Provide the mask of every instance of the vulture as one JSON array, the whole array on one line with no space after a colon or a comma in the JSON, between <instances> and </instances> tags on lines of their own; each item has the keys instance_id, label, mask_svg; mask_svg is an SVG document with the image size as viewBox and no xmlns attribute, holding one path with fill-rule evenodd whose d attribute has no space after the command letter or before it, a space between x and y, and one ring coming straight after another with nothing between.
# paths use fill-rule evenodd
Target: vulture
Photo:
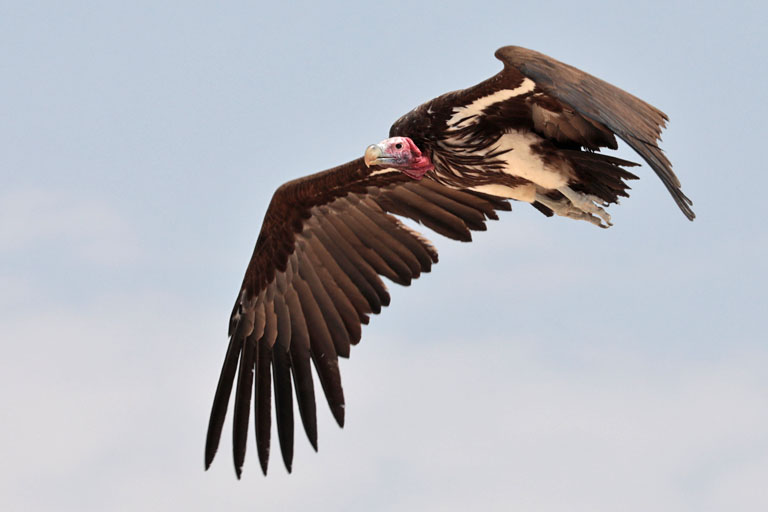
<instances>
[{"instance_id":1,"label":"vulture","mask_svg":"<svg viewBox=\"0 0 768 512\"><path fill-rule=\"evenodd\" d=\"M494 53L504 66L498 74L470 88L444 94L411 110L392 125L387 140L368 146L361 157L328 170L284 183L273 195L230 318L228 347L212 405L205 450L205 469L211 465L217 450L234 386L233 451L236 474L239 479L244 464L252 402L256 447L262 470L266 475L270 451L273 398L277 435L285 468L291 472L294 442L294 400L304 430L313 448L317 449L316 400L312 366L336 423L344 425L345 402L338 363L361 338L361 326L391 302L383 277L405 287L438 262L438 253L428 240L399 220L409 218L449 238L469 242L473 230L486 230L486 220L498 218L497 211L510 210L509 199L529 203L547 217L560 216L586 221L603 228L611 227L611 217L605 208L627 196L627 181L638 177L626 169L639 164L601 153L602 148L616 149L618 136L652 168L688 220L695 219L691 203L658 143L668 117L661 111L617 87L541 53L509 45Z\"/></svg>"}]
</instances>

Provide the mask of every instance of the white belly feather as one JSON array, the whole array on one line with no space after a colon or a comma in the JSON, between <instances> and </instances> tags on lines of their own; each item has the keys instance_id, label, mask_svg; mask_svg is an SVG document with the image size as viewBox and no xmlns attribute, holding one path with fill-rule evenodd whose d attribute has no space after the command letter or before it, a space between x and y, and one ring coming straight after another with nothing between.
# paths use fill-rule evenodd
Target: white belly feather
<instances>
[{"instance_id":1,"label":"white belly feather","mask_svg":"<svg viewBox=\"0 0 768 512\"><path fill-rule=\"evenodd\" d=\"M541 155L532 150L532 146L540 143L543 139L534 133L526 131L512 131L501 136L498 142L489 150L493 151L510 149L498 158L506 163L503 169L505 173L523 178L536 184L545 189L557 189L567 184L570 170L547 164Z\"/></svg>"},{"instance_id":2,"label":"white belly feather","mask_svg":"<svg viewBox=\"0 0 768 512\"><path fill-rule=\"evenodd\" d=\"M528 184L516 186L510 186L499 184L487 184L471 187L469 188L471 190L499 197L513 199L519 201L533 203L536 199L536 186L532 184Z\"/></svg>"},{"instance_id":3,"label":"white belly feather","mask_svg":"<svg viewBox=\"0 0 768 512\"><path fill-rule=\"evenodd\" d=\"M500 136L498 142L484 151L479 155L507 151L494 158L505 162L502 171L512 176L523 178L535 184L514 187L498 184L489 184L473 187L473 190L489 194L530 202L534 202L537 186L543 189L555 190L568 184L568 178L572 173L572 169L559 159L559 166L547 164L540 154L531 148L544 140L534 132L520 130L513 130ZM477 122L484 110L493 105L530 92L535 89L535 83L526 77L520 85L514 89L503 89L475 100L468 105L454 108L454 112L448 123L449 127L457 132L468 125ZM454 148L461 145L461 138L448 138ZM456 170L452 169L454 173L459 174Z\"/></svg>"}]
</instances>

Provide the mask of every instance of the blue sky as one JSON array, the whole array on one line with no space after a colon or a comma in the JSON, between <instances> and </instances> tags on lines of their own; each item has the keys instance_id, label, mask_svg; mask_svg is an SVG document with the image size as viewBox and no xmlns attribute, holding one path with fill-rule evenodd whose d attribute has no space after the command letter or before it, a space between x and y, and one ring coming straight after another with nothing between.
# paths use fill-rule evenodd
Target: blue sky
<instances>
[{"instance_id":1,"label":"blue sky","mask_svg":"<svg viewBox=\"0 0 768 512\"><path fill-rule=\"evenodd\" d=\"M768 353L765 331L768 237L765 228L766 55L764 2L710 6L692 2L618 4L614 2L393 2L368 4L148 2L7 2L0 5L0 336L1 431L0 506L5 510L302 509L327 510L693 510L765 510L768 505ZM492 52L507 43L534 48L610 81L664 110L672 120L662 142L699 217L687 222L648 167L641 167L630 198L611 211L616 226L608 230L561 218L548 219L521 203L467 245L426 233L440 250L441 264L406 290L392 284L393 305L364 330L363 341L341 365L347 401L347 426L340 431L321 402L319 454L299 434L293 476L273 456L268 478L261 476L252 446L241 482L233 476L228 427L213 469L203 473L203 443L208 414L226 344L226 322L270 196L282 182L359 157L368 144L382 140L397 117L438 94L476 84L501 68Z\"/></svg>"}]
</instances>

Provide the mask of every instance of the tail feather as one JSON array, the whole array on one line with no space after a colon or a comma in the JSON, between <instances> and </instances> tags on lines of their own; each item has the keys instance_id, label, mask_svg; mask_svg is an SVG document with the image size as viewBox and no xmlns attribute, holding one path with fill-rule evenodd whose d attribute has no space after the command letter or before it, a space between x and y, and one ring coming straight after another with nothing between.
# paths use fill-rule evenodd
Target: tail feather
<instances>
[{"instance_id":1,"label":"tail feather","mask_svg":"<svg viewBox=\"0 0 768 512\"><path fill-rule=\"evenodd\" d=\"M630 188L625 181L639 179L636 175L623 168L640 165L633 162L598 153L578 151L563 151L573 166L577 179L577 183L571 183L571 188L580 192L596 196L608 203L617 203L620 197L628 197Z\"/></svg>"}]
</instances>

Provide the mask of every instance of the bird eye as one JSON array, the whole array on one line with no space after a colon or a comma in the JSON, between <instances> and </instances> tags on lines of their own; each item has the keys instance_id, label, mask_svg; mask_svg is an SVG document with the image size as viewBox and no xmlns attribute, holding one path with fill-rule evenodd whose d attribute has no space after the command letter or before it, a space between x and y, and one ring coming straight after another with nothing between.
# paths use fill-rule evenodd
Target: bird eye
<instances>
[{"instance_id":1,"label":"bird eye","mask_svg":"<svg viewBox=\"0 0 768 512\"><path fill-rule=\"evenodd\" d=\"M398 143L395 145L396 149L402 149L403 145L402 143Z\"/></svg>"}]
</instances>

